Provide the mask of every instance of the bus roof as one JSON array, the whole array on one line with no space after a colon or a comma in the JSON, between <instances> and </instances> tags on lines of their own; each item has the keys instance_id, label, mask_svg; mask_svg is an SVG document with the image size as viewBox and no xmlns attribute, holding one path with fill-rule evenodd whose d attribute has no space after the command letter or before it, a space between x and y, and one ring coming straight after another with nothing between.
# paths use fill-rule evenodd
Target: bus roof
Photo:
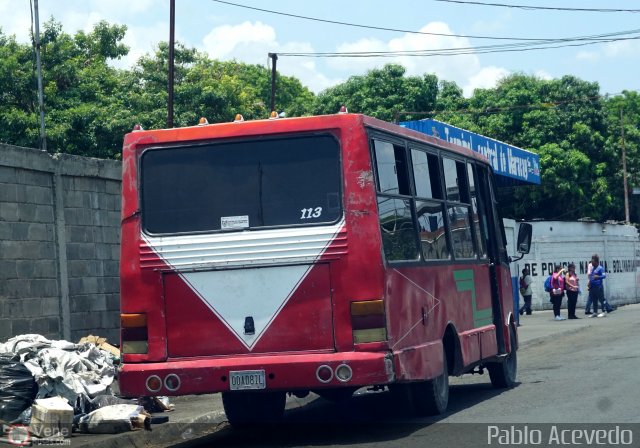
<instances>
[{"instance_id":1,"label":"bus roof","mask_svg":"<svg viewBox=\"0 0 640 448\"><path fill-rule=\"evenodd\" d=\"M203 140L235 138L240 137L253 137L301 132L309 132L336 129L347 129L356 126L362 126L430 145L456 153L487 163L486 157L467 148L391 123L361 114L340 113L342 114L255 120L199 125L187 127L152 130L137 130L126 134L124 141L125 150L132 145L138 146L161 145L192 142Z\"/></svg>"}]
</instances>

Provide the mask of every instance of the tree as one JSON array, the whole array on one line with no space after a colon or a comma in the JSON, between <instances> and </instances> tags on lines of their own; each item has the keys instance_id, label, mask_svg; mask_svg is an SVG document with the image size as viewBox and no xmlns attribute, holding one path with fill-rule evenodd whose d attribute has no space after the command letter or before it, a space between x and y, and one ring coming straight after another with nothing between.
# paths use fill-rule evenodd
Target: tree
<instances>
[{"instance_id":1,"label":"tree","mask_svg":"<svg viewBox=\"0 0 640 448\"><path fill-rule=\"evenodd\" d=\"M123 136L138 122L146 128L165 128L167 119L168 44L161 41L153 55L144 55L131 70L115 69L109 63L128 54L128 48L122 43L127 27L100 22L88 33L81 31L72 36L64 32L60 24L51 19L44 24L41 42L47 140L50 151L106 158L118 158ZM267 105L270 94L270 73L265 67L240 63L215 61L193 49L177 43L175 49L174 122L176 126L192 126L204 115L210 122L231 121L237 112L249 119L267 118L270 112ZM39 147L39 130L37 94L33 51L30 46L16 43L15 39L0 34L0 96L3 106L0 110L0 141L18 145ZM278 75L277 106L291 116L306 114L310 109L315 95L296 79Z\"/></svg>"},{"instance_id":2,"label":"tree","mask_svg":"<svg viewBox=\"0 0 640 448\"><path fill-rule=\"evenodd\" d=\"M73 37L63 32L60 24L51 19L44 24L41 42L43 85L45 104L45 121L48 149L53 152L61 152L98 157L113 157L120 151L121 137L125 131L124 121L118 121L119 102L123 78L122 72L109 66L107 61L127 55L128 49L121 42L126 30L124 26L110 25L105 22L98 23L90 33L79 32ZM32 47L26 45L16 44L15 39L0 36L0 73L13 73L12 81L0 75L0 82L3 88L3 104L8 105L0 113L0 139L5 142L24 146L39 147L39 112L37 104L36 77Z\"/></svg>"},{"instance_id":3,"label":"tree","mask_svg":"<svg viewBox=\"0 0 640 448\"><path fill-rule=\"evenodd\" d=\"M211 59L206 55L177 43L175 48L174 103L174 126L190 126L196 124L200 117L206 117L209 123L232 121L239 112L246 119L265 119L269 117L270 73L266 67L241 63L234 61L219 61ZM146 128L166 127L166 114L168 73L168 44L160 43L154 55L143 56L134 68L130 76L131 95L129 101L129 109L137 112L136 119ZM301 115L308 111L313 99L313 93L296 79L277 74L277 85L276 106L291 116Z\"/></svg>"},{"instance_id":4,"label":"tree","mask_svg":"<svg viewBox=\"0 0 640 448\"><path fill-rule=\"evenodd\" d=\"M321 93L317 96L314 108L314 114L332 114L337 112L342 105L346 105L349 111L364 114L388 121L394 121L399 112L433 110L435 106L438 87L438 81L435 75L405 77L406 68L395 64L387 64L381 69L373 69L363 76L352 76L346 82L330 88ZM414 117L405 114L401 119L408 120L425 117L421 116Z\"/></svg>"},{"instance_id":5,"label":"tree","mask_svg":"<svg viewBox=\"0 0 640 448\"><path fill-rule=\"evenodd\" d=\"M521 219L543 218L550 219L574 219L589 217L600 220L611 215L614 197L610 191L611 176L606 161L611 159L604 146L607 131L598 84L586 82L570 76L555 80L543 80L520 73L503 78L494 89L477 89L470 101L471 109L477 111L470 116L480 133L535 152L540 155L542 182L541 187L513 187L499 192L505 216Z\"/></svg>"},{"instance_id":6,"label":"tree","mask_svg":"<svg viewBox=\"0 0 640 448\"><path fill-rule=\"evenodd\" d=\"M612 178L611 193L613 197L613 209L618 210L619 220L624 218L624 202L622 156L622 123L624 119L624 147L625 147L631 219L636 222L640 221L640 205L637 196L631 194L634 187L640 186L640 94L633 91L624 91L621 95L608 99L605 103L606 120L608 132L605 144L606 154L611 158L608 164Z\"/></svg>"},{"instance_id":7,"label":"tree","mask_svg":"<svg viewBox=\"0 0 640 448\"><path fill-rule=\"evenodd\" d=\"M28 46L18 44L14 37L8 37L0 33L0 105L0 141L20 146L38 146L39 132L37 117L38 103L35 94L36 82L32 52Z\"/></svg>"}]
</instances>

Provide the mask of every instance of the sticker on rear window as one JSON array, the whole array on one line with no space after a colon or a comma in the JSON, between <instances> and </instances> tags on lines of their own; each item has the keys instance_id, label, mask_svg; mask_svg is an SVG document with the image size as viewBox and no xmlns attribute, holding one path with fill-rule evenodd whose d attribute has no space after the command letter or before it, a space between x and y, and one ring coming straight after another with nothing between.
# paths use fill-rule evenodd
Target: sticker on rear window
<instances>
[{"instance_id":1,"label":"sticker on rear window","mask_svg":"<svg viewBox=\"0 0 640 448\"><path fill-rule=\"evenodd\" d=\"M234 229L241 229L249 227L249 218L247 214L243 216L235 216L221 217L221 230Z\"/></svg>"}]
</instances>

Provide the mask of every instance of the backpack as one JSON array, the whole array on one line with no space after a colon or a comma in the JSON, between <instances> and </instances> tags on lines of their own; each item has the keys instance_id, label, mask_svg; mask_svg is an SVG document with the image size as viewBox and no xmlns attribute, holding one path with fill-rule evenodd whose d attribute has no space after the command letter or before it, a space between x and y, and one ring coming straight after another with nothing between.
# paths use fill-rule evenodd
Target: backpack
<instances>
[{"instance_id":1,"label":"backpack","mask_svg":"<svg viewBox=\"0 0 640 448\"><path fill-rule=\"evenodd\" d=\"M524 276L519 278L519 287L520 295L521 293L524 297L524 294L527 288L527 286L524 280Z\"/></svg>"},{"instance_id":2,"label":"backpack","mask_svg":"<svg viewBox=\"0 0 640 448\"><path fill-rule=\"evenodd\" d=\"M551 292L552 290L552 275L549 275L544 282L544 290L547 292Z\"/></svg>"}]
</instances>

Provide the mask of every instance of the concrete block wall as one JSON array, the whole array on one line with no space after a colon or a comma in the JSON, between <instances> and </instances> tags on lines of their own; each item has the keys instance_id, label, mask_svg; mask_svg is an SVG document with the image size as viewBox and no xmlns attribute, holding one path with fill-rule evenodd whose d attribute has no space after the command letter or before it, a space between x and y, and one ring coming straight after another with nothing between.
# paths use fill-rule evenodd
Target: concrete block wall
<instances>
[{"instance_id":1,"label":"concrete block wall","mask_svg":"<svg viewBox=\"0 0 640 448\"><path fill-rule=\"evenodd\" d=\"M114 343L118 343L119 309L119 239L121 164L116 161L86 158L68 155L53 155L37 150L0 144L0 342L17 334L36 333L55 339L63 338L74 341L89 333L106 337Z\"/></svg>"}]
</instances>

